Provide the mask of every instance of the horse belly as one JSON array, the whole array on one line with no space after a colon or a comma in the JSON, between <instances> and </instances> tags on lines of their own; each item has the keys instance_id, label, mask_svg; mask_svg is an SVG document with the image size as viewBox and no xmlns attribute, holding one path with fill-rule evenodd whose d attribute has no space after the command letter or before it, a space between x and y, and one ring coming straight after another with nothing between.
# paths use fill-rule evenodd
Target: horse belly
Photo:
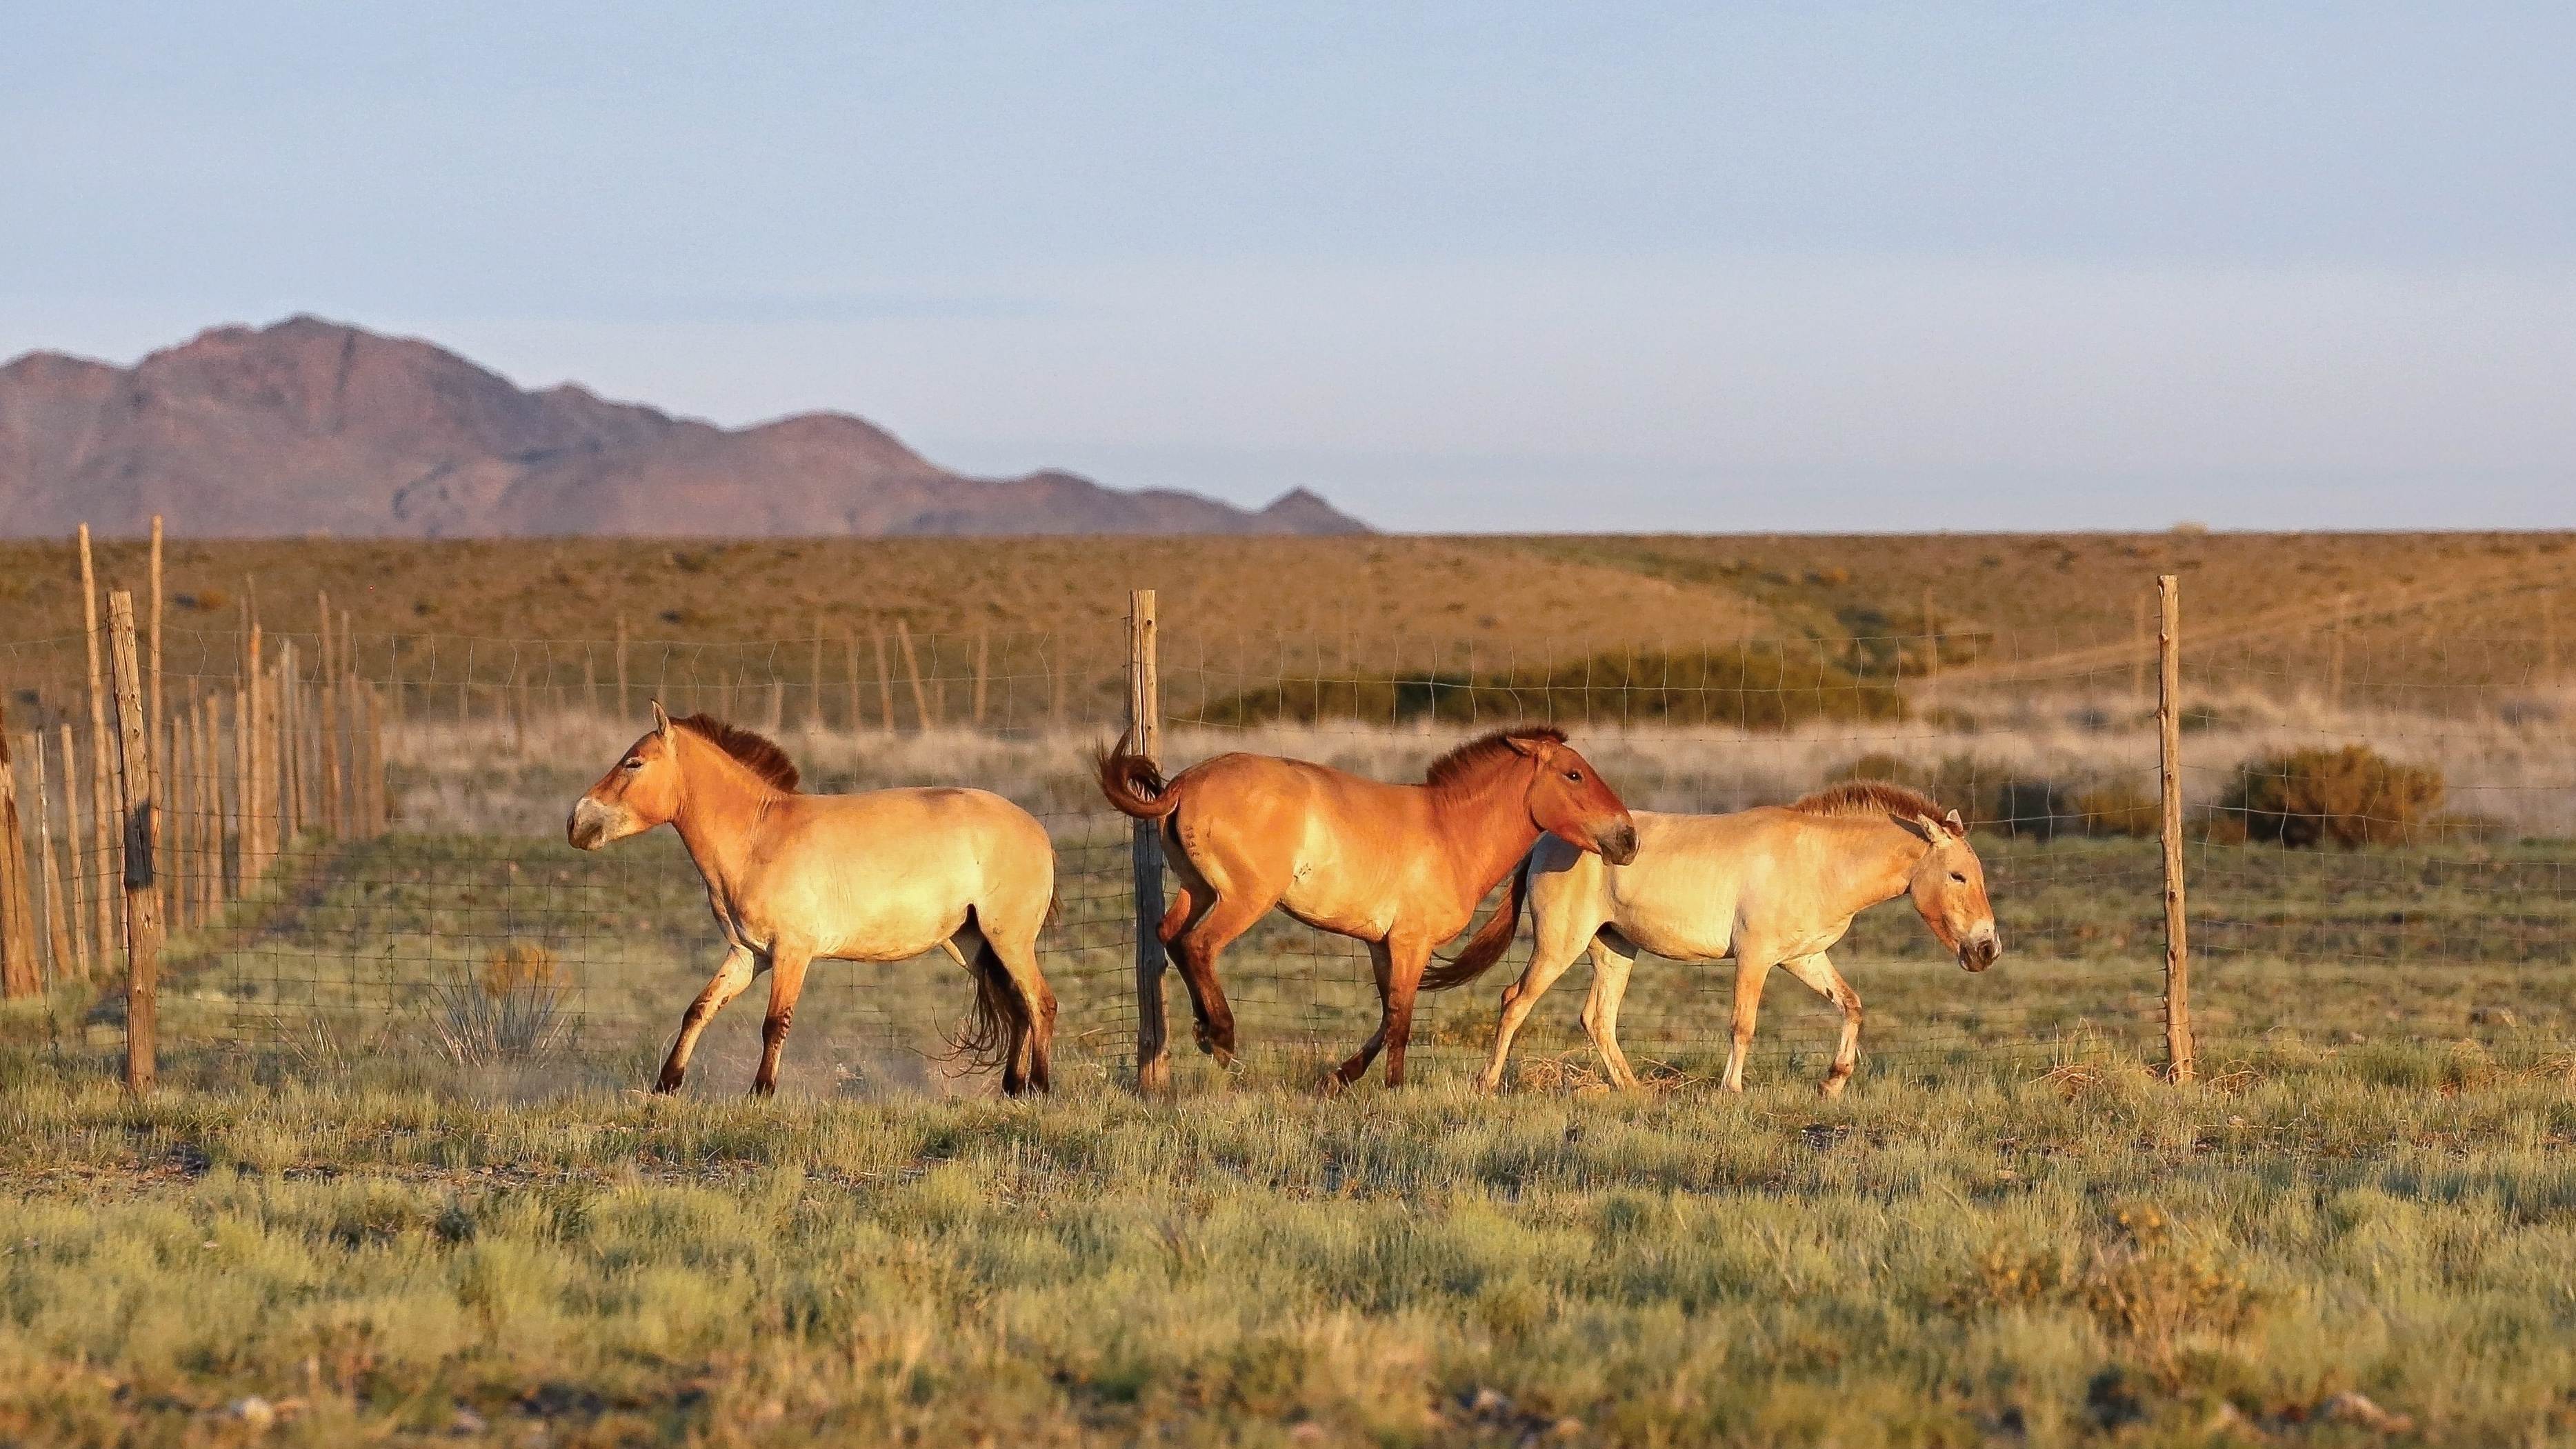
<instances>
[{"instance_id":1,"label":"horse belly","mask_svg":"<svg viewBox=\"0 0 2576 1449\"><path fill-rule=\"evenodd\" d=\"M1391 927L1392 896L1379 884L1350 878L1353 872L1319 867L1296 874L1280 902L1281 909L1308 926L1365 939L1381 939Z\"/></svg>"},{"instance_id":2,"label":"horse belly","mask_svg":"<svg viewBox=\"0 0 2576 1449\"><path fill-rule=\"evenodd\" d=\"M1722 894L1679 893L1649 890L1621 890L1617 877L1625 872L1613 870L1613 927L1644 951L1671 961L1717 961L1731 954L1738 915L1736 900Z\"/></svg>"}]
</instances>

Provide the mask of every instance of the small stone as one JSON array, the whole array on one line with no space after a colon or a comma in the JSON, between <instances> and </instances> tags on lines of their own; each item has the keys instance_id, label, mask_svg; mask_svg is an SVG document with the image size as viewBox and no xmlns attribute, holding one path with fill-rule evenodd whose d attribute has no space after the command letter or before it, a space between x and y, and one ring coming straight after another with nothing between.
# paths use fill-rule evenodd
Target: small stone
<instances>
[{"instance_id":1,"label":"small stone","mask_svg":"<svg viewBox=\"0 0 2576 1449\"><path fill-rule=\"evenodd\" d=\"M450 1432L460 1436L478 1435L487 1431L488 1424L484 1417L467 1407L458 1406L451 1421Z\"/></svg>"},{"instance_id":2,"label":"small stone","mask_svg":"<svg viewBox=\"0 0 2576 1449\"><path fill-rule=\"evenodd\" d=\"M1287 1436L1292 1442L1305 1443L1322 1442L1327 1436L1326 1431L1321 1424L1310 1420L1296 1424L1288 1430Z\"/></svg>"},{"instance_id":3,"label":"small stone","mask_svg":"<svg viewBox=\"0 0 2576 1449\"><path fill-rule=\"evenodd\" d=\"M228 1408L229 1415L253 1430L263 1432L273 1427L278 1419L277 1409L267 1400L259 1396L248 1396L234 1401Z\"/></svg>"},{"instance_id":4,"label":"small stone","mask_svg":"<svg viewBox=\"0 0 2576 1449\"><path fill-rule=\"evenodd\" d=\"M1488 1386L1479 1386L1469 1398L1467 1405L1470 1412L1487 1415L1502 1415L1511 1412L1512 1401L1500 1392Z\"/></svg>"},{"instance_id":5,"label":"small stone","mask_svg":"<svg viewBox=\"0 0 2576 1449\"><path fill-rule=\"evenodd\" d=\"M1586 1428L1580 1419L1569 1416L1560 1418L1552 1426L1551 1433L1557 1438L1571 1438L1580 1436Z\"/></svg>"}]
</instances>

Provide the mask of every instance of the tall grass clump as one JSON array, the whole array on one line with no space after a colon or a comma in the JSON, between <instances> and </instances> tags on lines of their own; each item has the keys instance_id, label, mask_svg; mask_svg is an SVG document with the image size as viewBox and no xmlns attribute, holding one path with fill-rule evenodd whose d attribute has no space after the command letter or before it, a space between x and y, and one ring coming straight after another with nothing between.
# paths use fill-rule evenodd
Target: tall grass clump
<instances>
[{"instance_id":1,"label":"tall grass clump","mask_svg":"<svg viewBox=\"0 0 2576 1449\"><path fill-rule=\"evenodd\" d=\"M553 952L541 944L518 942L491 951L477 972L462 980L433 987L432 1027L442 1052L461 1066L477 1066L547 1056L572 1047L578 1024L569 1007L573 989Z\"/></svg>"}]
</instances>

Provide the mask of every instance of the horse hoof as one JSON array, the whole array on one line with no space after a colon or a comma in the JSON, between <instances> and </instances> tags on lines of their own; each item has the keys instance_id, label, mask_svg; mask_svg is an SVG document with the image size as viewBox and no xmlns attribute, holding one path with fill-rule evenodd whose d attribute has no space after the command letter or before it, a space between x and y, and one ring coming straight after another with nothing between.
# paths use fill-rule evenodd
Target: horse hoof
<instances>
[{"instance_id":1,"label":"horse hoof","mask_svg":"<svg viewBox=\"0 0 2576 1449\"><path fill-rule=\"evenodd\" d=\"M655 1095L669 1095L677 1092L683 1084L684 1076L679 1074L664 1073L657 1080L652 1090Z\"/></svg>"},{"instance_id":2,"label":"horse hoof","mask_svg":"<svg viewBox=\"0 0 2576 1449\"><path fill-rule=\"evenodd\" d=\"M1820 1095L1827 1100L1839 1098L1843 1093L1848 1081L1848 1077L1828 1077L1819 1084Z\"/></svg>"}]
</instances>

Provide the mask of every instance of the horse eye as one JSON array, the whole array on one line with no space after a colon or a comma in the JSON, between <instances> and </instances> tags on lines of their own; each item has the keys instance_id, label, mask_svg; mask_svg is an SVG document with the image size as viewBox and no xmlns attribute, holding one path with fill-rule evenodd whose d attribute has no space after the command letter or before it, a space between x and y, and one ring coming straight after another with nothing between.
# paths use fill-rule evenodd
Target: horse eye
<instances>
[{"instance_id":1,"label":"horse eye","mask_svg":"<svg viewBox=\"0 0 2576 1449\"><path fill-rule=\"evenodd\" d=\"M621 768L631 771L642 769L643 761L638 757L628 759L623 762Z\"/></svg>"},{"instance_id":2,"label":"horse eye","mask_svg":"<svg viewBox=\"0 0 2576 1449\"><path fill-rule=\"evenodd\" d=\"M1567 781L1575 783L1581 783L1583 777L1580 771L1575 771L1571 770L1566 772L1564 777Z\"/></svg>"},{"instance_id":3,"label":"horse eye","mask_svg":"<svg viewBox=\"0 0 2576 1449\"><path fill-rule=\"evenodd\" d=\"M1953 872L1950 878L1957 883L1965 884L1966 880L1963 873Z\"/></svg>"}]
</instances>

